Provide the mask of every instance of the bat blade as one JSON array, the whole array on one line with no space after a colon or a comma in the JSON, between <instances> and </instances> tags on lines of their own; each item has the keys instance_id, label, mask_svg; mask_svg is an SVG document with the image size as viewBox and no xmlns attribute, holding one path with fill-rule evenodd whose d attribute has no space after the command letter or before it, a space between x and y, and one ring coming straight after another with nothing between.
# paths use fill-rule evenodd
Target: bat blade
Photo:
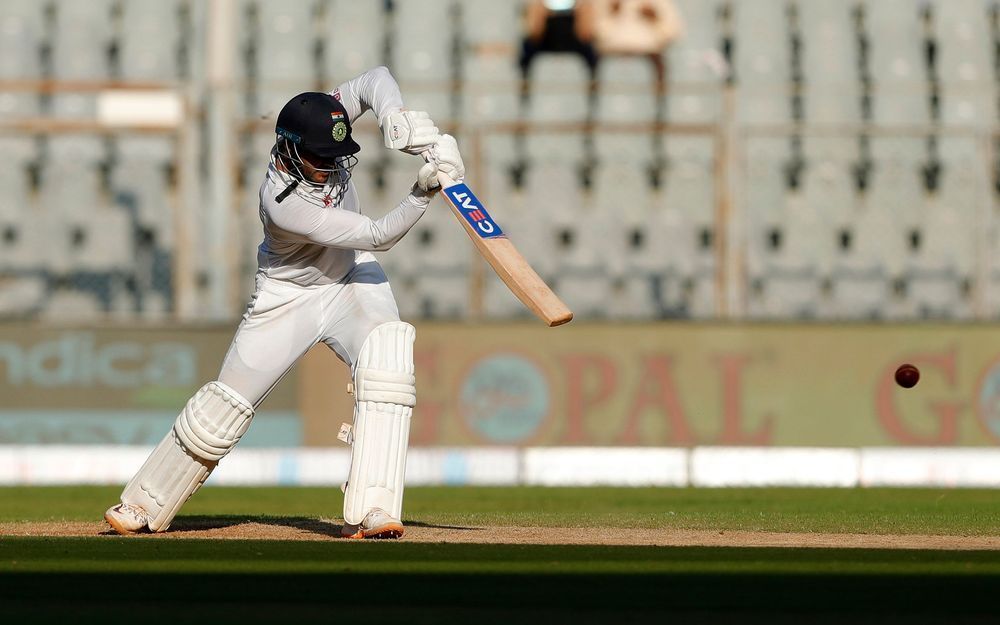
<instances>
[{"instance_id":1,"label":"bat blade","mask_svg":"<svg viewBox=\"0 0 1000 625\"><path fill-rule=\"evenodd\" d=\"M452 211L460 221L479 252L515 296L530 310L550 327L561 325L572 321L573 313L538 275L505 234L480 201L465 183L456 183L444 174L439 174L442 192Z\"/></svg>"}]
</instances>

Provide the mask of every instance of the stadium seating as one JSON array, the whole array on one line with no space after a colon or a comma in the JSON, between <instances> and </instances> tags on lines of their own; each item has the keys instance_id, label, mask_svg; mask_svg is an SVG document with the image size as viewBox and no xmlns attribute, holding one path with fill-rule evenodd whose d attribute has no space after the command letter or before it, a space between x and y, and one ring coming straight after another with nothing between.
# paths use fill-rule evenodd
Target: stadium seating
<instances>
[{"instance_id":1,"label":"stadium seating","mask_svg":"<svg viewBox=\"0 0 1000 625\"><path fill-rule=\"evenodd\" d=\"M448 0L425 0L418 3L409 2L397 3L392 16L395 32L407 34L393 39L393 67L396 71L412 77L412 80L436 83L437 90L447 92L444 83L452 78L454 64L459 60L453 58L452 51L456 34L450 26L455 16L453 12L453 3ZM414 36L410 33L428 33L428 36Z\"/></svg>"},{"instance_id":2,"label":"stadium seating","mask_svg":"<svg viewBox=\"0 0 1000 625\"><path fill-rule=\"evenodd\" d=\"M685 23L685 34L666 50L664 54L668 71L668 108L670 121L685 123L702 123L718 121L722 115L720 94L719 90L728 71L725 59L720 48L722 33L719 27L718 12L723 3L711 0L680 0L676 3Z\"/></svg>"},{"instance_id":3,"label":"stadium seating","mask_svg":"<svg viewBox=\"0 0 1000 625\"><path fill-rule=\"evenodd\" d=\"M108 201L102 179L102 164L108 160L107 143L102 139L93 135L79 134L66 134L49 137L46 149L42 156L44 164L41 168L41 181L39 205L43 210L59 215L73 215L107 205Z\"/></svg>"},{"instance_id":4,"label":"stadium seating","mask_svg":"<svg viewBox=\"0 0 1000 625\"><path fill-rule=\"evenodd\" d=\"M736 4L736 29L737 51L735 67L736 79L741 87L741 96L738 101L738 118L740 122L751 124L781 124L791 121L789 105L790 99L788 35L786 12L787 8L785 0L758 0L752 4Z\"/></svg>"},{"instance_id":5,"label":"stadium seating","mask_svg":"<svg viewBox=\"0 0 1000 625\"><path fill-rule=\"evenodd\" d=\"M154 242L170 247L174 241L175 189L170 183L170 172L176 165L175 143L170 137L122 137L115 142L116 155L111 175L113 189L117 202L134 210L136 225L148 231Z\"/></svg>"},{"instance_id":6,"label":"stadium seating","mask_svg":"<svg viewBox=\"0 0 1000 625\"><path fill-rule=\"evenodd\" d=\"M858 158L858 138L847 136L809 136L804 139L803 146L806 162L801 191L807 203L822 213L831 216L833 223L841 224L849 221L856 201L856 190L851 171Z\"/></svg>"},{"instance_id":7,"label":"stadium seating","mask_svg":"<svg viewBox=\"0 0 1000 625\"><path fill-rule=\"evenodd\" d=\"M328 69L329 76L324 77L337 84L370 68L387 63L383 52L384 42L384 31L378 26L384 24L383 2L359 2L355 0L334 0L327 3L328 8L325 14L325 21L318 26L325 40L325 65Z\"/></svg>"},{"instance_id":8,"label":"stadium seating","mask_svg":"<svg viewBox=\"0 0 1000 625\"><path fill-rule=\"evenodd\" d=\"M655 79L655 71L653 65L648 59L640 57L609 57L602 59L598 72L599 89L595 119L600 122L653 122L656 118L656 98L654 90L649 88Z\"/></svg>"},{"instance_id":9,"label":"stadium seating","mask_svg":"<svg viewBox=\"0 0 1000 625\"><path fill-rule=\"evenodd\" d=\"M46 221L39 214L32 212L18 215L0 217L0 245L3 252L0 264L0 273L7 275L43 274L48 263L48 257L60 251L47 243L50 239Z\"/></svg>"},{"instance_id":10,"label":"stadium seating","mask_svg":"<svg viewBox=\"0 0 1000 625\"><path fill-rule=\"evenodd\" d=\"M42 71L41 58L39 51L40 43L45 40L45 29L44 4L40 2L21 2L17 0L6 0L0 3L0 26L4 35L0 38L0 79L30 79L39 77Z\"/></svg>"},{"instance_id":11,"label":"stadium seating","mask_svg":"<svg viewBox=\"0 0 1000 625\"><path fill-rule=\"evenodd\" d=\"M747 261L748 279L748 302L752 316L767 318L811 318L819 315L821 305L820 290L825 268L823 261L829 258L828 242L823 240L822 213L799 196L788 196L779 211L762 211L763 218L751 221L751 239Z\"/></svg>"},{"instance_id":12,"label":"stadium seating","mask_svg":"<svg viewBox=\"0 0 1000 625\"><path fill-rule=\"evenodd\" d=\"M582 121L586 119L588 107L586 82L590 79L586 64L580 56L569 54L555 54L536 57L532 64L530 73L531 95L527 118L535 122L555 122Z\"/></svg>"},{"instance_id":13,"label":"stadium seating","mask_svg":"<svg viewBox=\"0 0 1000 625\"><path fill-rule=\"evenodd\" d=\"M63 223L67 236L67 252L68 270L75 272L101 274L113 273L122 274L128 272L135 253L132 247L132 225L128 215L118 209L89 211Z\"/></svg>"},{"instance_id":14,"label":"stadium seating","mask_svg":"<svg viewBox=\"0 0 1000 625\"><path fill-rule=\"evenodd\" d=\"M990 90L982 88L991 81L994 70L989 45L982 45L991 39L988 23L988 4L974 0L955 0L935 4L936 34L940 49L939 60L939 72L942 94L942 119L945 124L981 126L988 125L996 116L995 101L990 96Z\"/></svg>"},{"instance_id":15,"label":"stadium seating","mask_svg":"<svg viewBox=\"0 0 1000 625\"><path fill-rule=\"evenodd\" d=\"M470 0L461 3L461 28L459 39L462 55L459 60L461 81L465 87L461 92L463 117L466 122L473 124L483 122L518 120L519 106L517 85L521 75L516 62L520 53L519 18L518 7L511 4L499 4L490 0Z\"/></svg>"},{"instance_id":16,"label":"stadium seating","mask_svg":"<svg viewBox=\"0 0 1000 625\"><path fill-rule=\"evenodd\" d=\"M870 0L864 4L866 10L868 31L871 36L870 70L874 80L874 122L885 126L914 125L930 122L928 101L927 64L922 54L923 46L923 28L921 20L920 4L911 0Z\"/></svg>"},{"instance_id":17,"label":"stadium seating","mask_svg":"<svg viewBox=\"0 0 1000 625\"><path fill-rule=\"evenodd\" d=\"M190 33L184 30L187 26L181 22L180 3L175 0L130 0L122 5L121 42L121 77L125 80L167 82L180 78L183 72L180 63L182 57L181 48L186 45L193 45Z\"/></svg>"},{"instance_id":18,"label":"stadium seating","mask_svg":"<svg viewBox=\"0 0 1000 625\"><path fill-rule=\"evenodd\" d=\"M62 120L87 120L94 119L97 114L97 96L95 92L86 92L84 93L66 93L56 94L49 98L50 103L48 112L52 117Z\"/></svg>"},{"instance_id":19,"label":"stadium seating","mask_svg":"<svg viewBox=\"0 0 1000 625\"><path fill-rule=\"evenodd\" d=\"M805 119L810 124L851 123L860 121L860 86L858 78L856 29L851 19L850 5L840 2L799 2L797 6L802 30L805 34L802 53L803 60Z\"/></svg>"},{"instance_id":20,"label":"stadium seating","mask_svg":"<svg viewBox=\"0 0 1000 625\"><path fill-rule=\"evenodd\" d=\"M258 79L267 83L279 82L284 83L307 84L316 79L316 64L313 55L313 47L317 33L313 30L314 3L301 1L279 2L255 2L257 16L258 32L257 75Z\"/></svg>"},{"instance_id":21,"label":"stadium seating","mask_svg":"<svg viewBox=\"0 0 1000 625\"><path fill-rule=\"evenodd\" d=\"M0 215L16 215L26 213L31 207L32 202L29 175L29 168L37 158L37 141L31 137L7 135L0 135L0 149L6 157L6 165L0 169L0 185L4 190L3 197L0 197Z\"/></svg>"},{"instance_id":22,"label":"stadium seating","mask_svg":"<svg viewBox=\"0 0 1000 625\"><path fill-rule=\"evenodd\" d=\"M55 79L94 81L107 80L112 77L112 56L110 52L114 37L113 0L96 0L84 2L73 0L61 0L55 3L54 23L51 38L53 53L51 68Z\"/></svg>"}]
</instances>

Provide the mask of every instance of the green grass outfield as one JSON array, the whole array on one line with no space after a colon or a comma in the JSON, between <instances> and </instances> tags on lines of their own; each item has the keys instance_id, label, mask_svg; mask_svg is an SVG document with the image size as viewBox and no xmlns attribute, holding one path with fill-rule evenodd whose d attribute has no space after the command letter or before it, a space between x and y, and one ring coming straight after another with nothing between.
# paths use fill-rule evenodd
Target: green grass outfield
<instances>
[{"instance_id":1,"label":"green grass outfield","mask_svg":"<svg viewBox=\"0 0 1000 625\"><path fill-rule=\"evenodd\" d=\"M204 622L283 623L309 618L331 623L354 617L408 625L419 623L601 622L646 622L670 614L673 622L889 622L912 623L1000 622L1000 552L727 547L672 547L507 545L332 541L323 542L128 538L102 536L87 538L0 537L0 622L114 622L114 615L144 623ZM990 536L1000 535L1000 491L973 490L805 489L656 489L410 488L406 504L406 521L431 525L539 526L678 529ZM278 518L338 518L342 499L336 488L205 488L183 509L183 515L262 520ZM0 521L96 521L120 491L118 487L0 488Z\"/></svg>"}]
</instances>

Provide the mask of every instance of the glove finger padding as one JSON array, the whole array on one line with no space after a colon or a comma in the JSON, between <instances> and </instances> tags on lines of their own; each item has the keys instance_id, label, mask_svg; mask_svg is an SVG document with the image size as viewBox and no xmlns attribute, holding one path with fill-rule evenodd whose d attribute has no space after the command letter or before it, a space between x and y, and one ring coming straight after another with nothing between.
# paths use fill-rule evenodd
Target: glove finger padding
<instances>
[{"instance_id":1,"label":"glove finger padding","mask_svg":"<svg viewBox=\"0 0 1000 625\"><path fill-rule=\"evenodd\" d=\"M439 171L447 176L456 182L461 182L465 176L465 166L457 145L457 142L452 135L444 134L431 149L431 160L437 164Z\"/></svg>"},{"instance_id":2,"label":"glove finger padding","mask_svg":"<svg viewBox=\"0 0 1000 625\"><path fill-rule=\"evenodd\" d=\"M417 180L417 184L424 192L434 190L440 186L437 176L439 170L438 165L433 162L426 162L421 168L418 173Z\"/></svg>"},{"instance_id":3,"label":"glove finger padding","mask_svg":"<svg viewBox=\"0 0 1000 625\"><path fill-rule=\"evenodd\" d=\"M426 112L408 112L410 117L412 133L410 143L408 147L417 148L425 148L437 142L440 138L440 134L439 130Z\"/></svg>"},{"instance_id":4,"label":"glove finger padding","mask_svg":"<svg viewBox=\"0 0 1000 625\"><path fill-rule=\"evenodd\" d=\"M414 155L419 154L438 141L440 137L439 131L427 112L419 111L396 111L385 116L380 123L384 139L384 143L387 148L399 150Z\"/></svg>"}]
</instances>

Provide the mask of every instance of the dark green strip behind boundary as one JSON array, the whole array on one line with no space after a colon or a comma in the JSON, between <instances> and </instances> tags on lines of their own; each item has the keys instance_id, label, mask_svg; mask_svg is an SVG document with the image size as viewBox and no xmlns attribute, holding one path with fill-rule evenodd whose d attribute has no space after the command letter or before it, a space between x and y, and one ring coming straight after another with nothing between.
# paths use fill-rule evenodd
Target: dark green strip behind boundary
<instances>
[{"instance_id":1,"label":"dark green strip behind boundary","mask_svg":"<svg viewBox=\"0 0 1000 625\"><path fill-rule=\"evenodd\" d=\"M0 543L0 622L109 623L109 615L130 614L142 623L238 623L341 622L347 618L415 625L423 623L461 623L519 625L535 622L640 623L671 616L672 622L781 623L995 623L1000 585L1000 552L827 549L636 547L265 541L222 541L101 537L97 538L4 538Z\"/></svg>"},{"instance_id":2,"label":"dark green strip behind boundary","mask_svg":"<svg viewBox=\"0 0 1000 625\"><path fill-rule=\"evenodd\" d=\"M653 615L695 615L724 621L728 615L740 615L738 621L773 622L779 617L839 618L844 622L959 622L988 621L996 616L996 595L1000 577L937 576L747 575L474 575L356 574L347 573L310 575L228 574L211 575L29 574L0 576L1 615L5 622L38 622L66 616L65 623L109 622L109 615L127 613L132 605L138 610L128 622L157 623L195 622L285 623L324 615L331 621L352 615L367 618L366 622L395 620L401 623L437 622L497 623L524 622L524 617L559 614L576 623L619 621L623 617L647 618Z\"/></svg>"}]
</instances>

